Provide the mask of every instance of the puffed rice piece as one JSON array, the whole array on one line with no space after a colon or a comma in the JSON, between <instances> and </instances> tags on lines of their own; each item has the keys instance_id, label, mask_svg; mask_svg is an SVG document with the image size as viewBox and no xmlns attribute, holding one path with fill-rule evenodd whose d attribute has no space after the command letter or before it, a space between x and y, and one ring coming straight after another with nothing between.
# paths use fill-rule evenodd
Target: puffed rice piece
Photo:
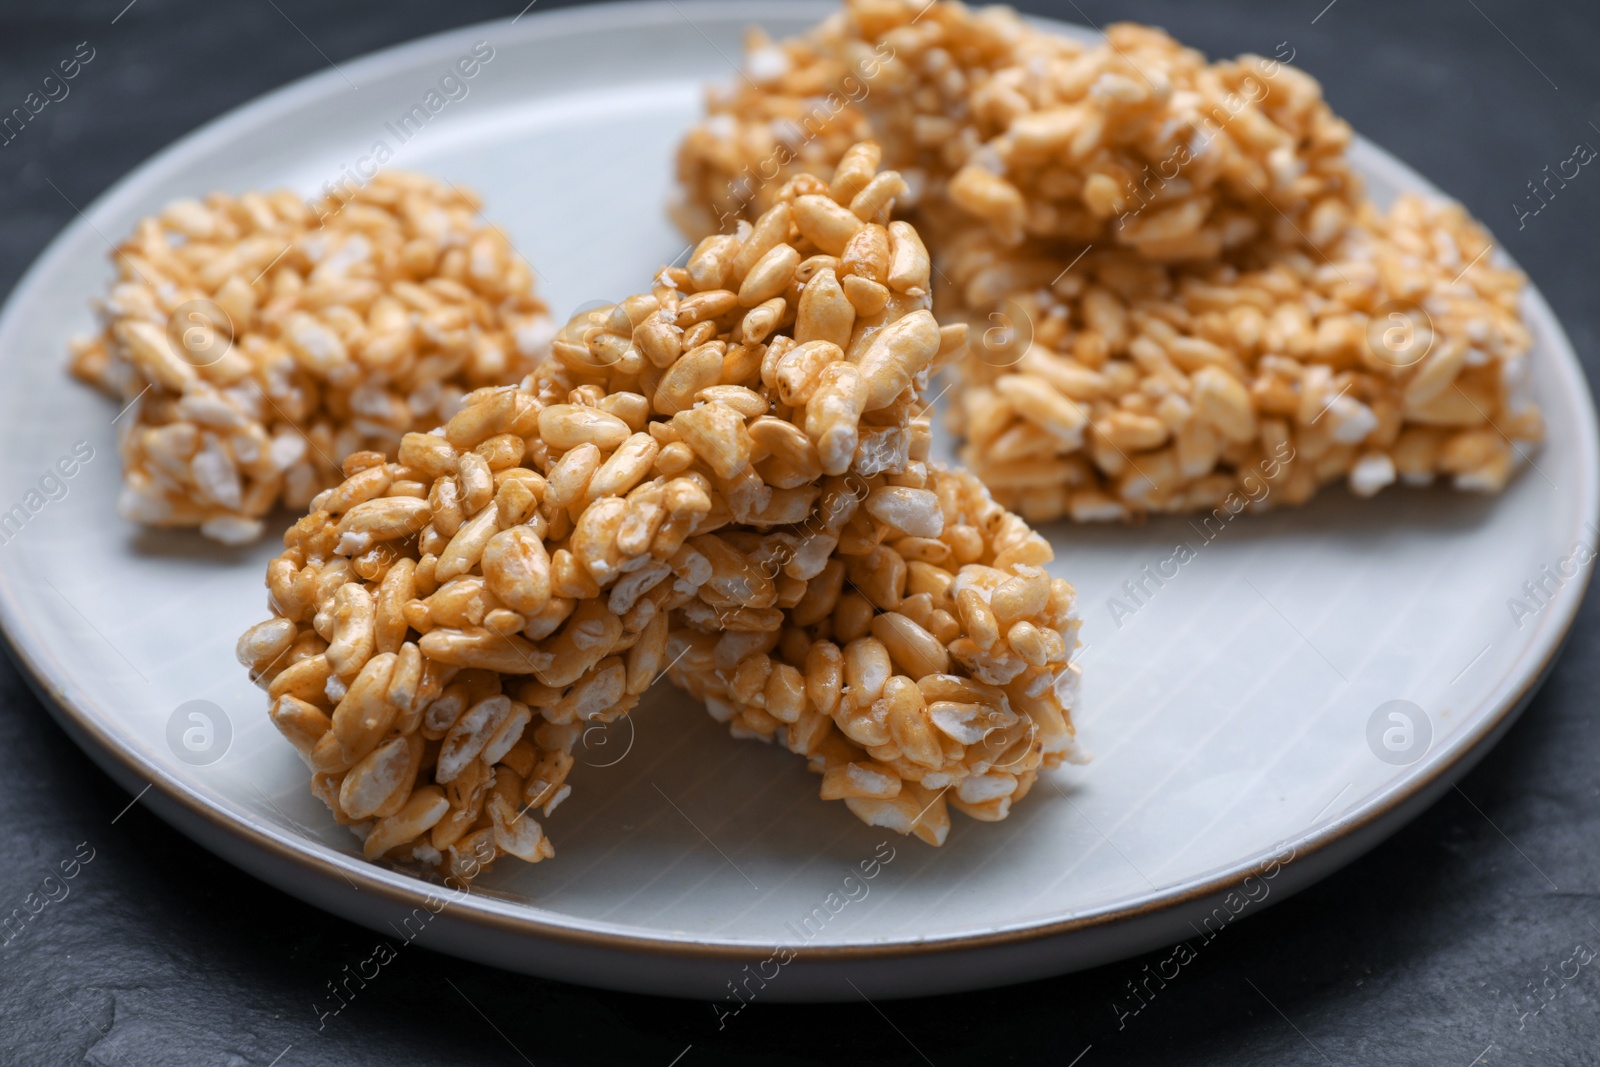
<instances>
[{"instance_id":1,"label":"puffed rice piece","mask_svg":"<svg viewBox=\"0 0 1600 1067\"><path fill-rule=\"evenodd\" d=\"M1227 512L1303 503L1324 485L1343 480L1354 495L1366 498L1397 482L1417 487L1442 479L1459 490L1499 493L1543 434L1542 415L1528 393L1526 362L1531 337L1518 311L1524 275L1492 262L1493 238L1458 205L1405 195L1385 214L1368 204L1324 257L1284 248L1239 265L1152 265L1116 251L1091 250L1056 285L1010 294L991 311L1022 328L962 362L953 422L967 440L959 454L1002 501L1032 521L1132 519L1149 512ZM979 258L956 256L949 269L957 285L982 269Z\"/></svg>"},{"instance_id":2,"label":"puffed rice piece","mask_svg":"<svg viewBox=\"0 0 1600 1067\"><path fill-rule=\"evenodd\" d=\"M701 597L748 597L698 550L731 515L726 500L695 462L667 477L657 469L661 450L647 432L633 433L552 359L520 386L477 390L444 428L404 435L395 460L367 451L346 459L346 481L318 495L310 513L285 534L285 551L268 566L270 618L241 637L237 655L272 698L271 717L313 770L312 791L363 838L366 857L411 860L469 879L504 854L535 863L554 854L532 809L548 814L571 792L566 780L582 731L630 712L665 664L669 610Z\"/></svg>"},{"instance_id":3,"label":"puffed rice piece","mask_svg":"<svg viewBox=\"0 0 1600 1067\"><path fill-rule=\"evenodd\" d=\"M729 220L764 210L789 172L829 173L849 144L871 136L883 146L885 164L903 172L919 228L933 245L976 225L1008 246L1026 239L1123 246L1160 261L1210 258L1258 239L1317 241L1336 231L1358 203L1361 187L1345 156L1352 130L1327 107L1317 81L1280 61L1252 55L1213 64L1159 30L1130 23L1112 24L1095 44L1033 28L1010 9L918 0L846 0L841 10L804 35L775 43L751 30L743 75L708 94L708 118L691 129L679 148L678 169L684 196L673 208L679 225L694 235L725 229Z\"/></svg>"},{"instance_id":4,"label":"puffed rice piece","mask_svg":"<svg viewBox=\"0 0 1600 1067\"><path fill-rule=\"evenodd\" d=\"M1033 521L1133 519L1153 511L1236 511L1303 502L1321 485L1342 479L1357 496L1445 477L1459 489L1499 492L1543 429L1526 387L1528 332L1517 311L1522 275L1491 262L1492 239L1457 206L1405 197L1385 214L1366 201L1348 162L1349 127L1329 111L1313 78L1276 61L1252 57L1209 65L1155 29L1118 24L1094 47L1031 28L1006 10L892 0L853 0L810 34L777 44L753 33L750 66L764 72L709 95L708 116L680 145L678 223L694 233L757 210L789 167L844 168L840 141L871 134L907 178L912 217L932 248L945 302L983 333L959 364L952 424L968 438L961 457L1003 503Z\"/></svg>"},{"instance_id":5,"label":"puffed rice piece","mask_svg":"<svg viewBox=\"0 0 1600 1067\"><path fill-rule=\"evenodd\" d=\"M821 798L841 800L863 821L941 845L950 829L949 806L981 821L999 821L1029 792L1040 770L1077 757L1071 720L1081 673L1070 657L1079 644L1074 588L1043 570L1054 554L1048 542L995 502L981 483L969 474L916 465L903 475L863 480L834 511L848 516L837 528L820 524L811 537L840 537L835 554L783 616L781 629L752 633L694 625L674 630L668 640L669 674L740 737L783 743L822 777ZM778 555L766 569L780 574Z\"/></svg>"},{"instance_id":6,"label":"puffed rice piece","mask_svg":"<svg viewBox=\"0 0 1600 1067\"><path fill-rule=\"evenodd\" d=\"M405 432L432 427L451 417L469 390L519 379L531 370L553 331L546 308L532 293L532 274L499 229L478 219L479 199L451 184L418 174L384 171L359 188L348 187L309 203L286 191L176 201L141 223L114 254L118 275L98 310L104 329L74 343L70 371L130 407L118 418L124 477L119 511L129 520L155 526L195 527L220 542L243 543L260 536L264 518L279 502L298 510L339 479L342 459L365 449L393 450Z\"/></svg>"},{"instance_id":7,"label":"puffed rice piece","mask_svg":"<svg viewBox=\"0 0 1600 1067\"><path fill-rule=\"evenodd\" d=\"M892 198L856 214L857 196L801 175L756 223L700 243L684 267L663 269L651 291L575 317L554 336L550 357L518 386L478 389L442 428L405 435L393 460L370 450L346 458L343 482L318 494L267 571L272 618L241 637L237 655L273 698L272 719L313 768L313 791L363 838L365 855L438 864L465 878L507 853L533 863L554 853L529 809L561 801L579 729L626 714L663 669L673 628L732 634L734 641L765 641L818 582L819 597L844 564L830 561L871 551L891 523L934 553L946 506L924 486L930 434L921 396L940 358L965 346L965 327L939 328L926 275L890 275L897 249L916 235L888 219ZM878 152L868 143L850 154L871 182ZM861 509L844 502L852 484L872 487Z\"/></svg>"}]
</instances>

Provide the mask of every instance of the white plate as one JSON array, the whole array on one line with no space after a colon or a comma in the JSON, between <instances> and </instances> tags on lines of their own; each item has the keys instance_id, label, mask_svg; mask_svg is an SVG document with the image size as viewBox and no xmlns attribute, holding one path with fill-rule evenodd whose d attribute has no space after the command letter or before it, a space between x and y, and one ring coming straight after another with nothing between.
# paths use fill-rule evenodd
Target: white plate
<instances>
[{"instance_id":1,"label":"white plate","mask_svg":"<svg viewBox=\"0 0 1600 1067\"><path fill-rule=\"evenodd\" d=\"M452 32L346 64L278 91L199 130L126 177L61 234L9 298L0 329L0 511L20 502L79 440L95 454L0 550L0 622L64 727L133 794L202 845L281 888L390 936L409 913L421 944L517 970L610 987L713 998L758 971L768 1000L905 995L1027 979L1132 954L1249 913L1347 862L1429 803L1503 732L1551 663L1583 591L1587 567L1537 612L1514 621L1506 602L1594 533L1598 448L1589 392L1563 333L1537 292L1525 304L1535 334L1534 389L1548 416L1549 442L1500 498L1392 490L1366 503L1331 490L1307 508L1235 520L1209 544L1183 518L1119 528L1052 528L1060 573L1078 584L1086 617L1081 735L1095 762L1049 774L1006 823L958 820L942 850L861 826L842 805L816 800L816 780L786 751L732 740L688 699L660 685L637 715L585 752L571 798L547 824L559 857L533 868L511 864L435 916L418 912L427 884L363 862L306 787L306 771L265 719L265 701L232 660L234 636L265 616L262 576L273 542L231 552L184 533L142 533L117 520L113 407L64 375L65 340L92 327L88 304L108 279L107 244L173 196L287 184L309 194L385 140L400 167L430 170L484 192L489 210L539 271L542 291L559 312L633 291L684 246L663 215L676 139L699 110L703 81L728 77L749 20L787 33L822 16L829 5L675 2L564 11ZM205 767L179 760L166 737L176 708L195 699L222 706L233 737L224 757ZM495 50L469 90L402 146L389 126L480 40ZM1423 708L1431 738L1404 766L1376 758L1367 731L1376 708L1398 698ZM1119 627L1106 600L1184 539L1200 552ZM1430 186L1390 157L1363 143L1355 157L1380 196Z\"/></svg>"}]
</instances>

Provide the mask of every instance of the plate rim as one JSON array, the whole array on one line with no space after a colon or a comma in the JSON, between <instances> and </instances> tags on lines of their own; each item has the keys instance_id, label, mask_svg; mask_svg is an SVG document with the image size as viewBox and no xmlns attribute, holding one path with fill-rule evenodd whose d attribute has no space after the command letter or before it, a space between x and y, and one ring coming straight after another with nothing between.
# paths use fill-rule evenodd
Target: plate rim
<instances>
[{"instance_id":1,"label":"plate rim","mask_svg":"<svg viewBox=\"0 0 1600 1067\"><path fill-rule=\"evenodd\" d=\"M1595 568L1587 568L1577 589L1493 689L1474 705L1475 725L1429 753L1366 802L1267 849L1154 891L1071 915L931 936L795 947L796 957L815 962L912 957L1043 940L1165 913L1225 892L1292 846L1296 862L1344 844L1471 762L1484 742L1510 725L1548 675L1577 617ZM0 567L0 625L8 652L46 708L81 748L86 738L101 767L106 759L156 789L162 799L258 853L329 883L341 881L406 907L421 906L437 884L359 858L285 829L173 775L116 734L112 723L73 703L42 663L45 647L21 612L7 568ZM382 48L342 64L343 72L376 75L490 31L519 43L609 28L621 13L637 26L703 18L751 23L789 15L813 22L838 6L830 0L771 0L754 10L746 0L616 0L538 13L521 29L504 19L474 23ZM59 231L18 280L0 311L0 338L75 238L95 227L94 218L120 212L153 179L171 173L244 127L291 111L341 85L345 74L331 68L291 81L215 117L166 146L108 186ZM574 917L494 896L469 894L451 903L454 916L473 926L593 948L711 960L738 959L775 947L773 941L694 935ZM1531 278L1524 295L1524 314L1542 323L1551 365L1574 400L1580 446L1579 523L1600 522L1600 438L1592 392L1564 328ZM1444 198L1440 189L1405 162L1357 134L1351 150L1362 171L1385 171L1402 187ZM1029 21L1059 32L1093 33L1065 21L1029 16ZM260 878L232 856L197 840L203 847ZM1516 265L1497 240L1497 255Z\"/></svg>"}]
</instances>

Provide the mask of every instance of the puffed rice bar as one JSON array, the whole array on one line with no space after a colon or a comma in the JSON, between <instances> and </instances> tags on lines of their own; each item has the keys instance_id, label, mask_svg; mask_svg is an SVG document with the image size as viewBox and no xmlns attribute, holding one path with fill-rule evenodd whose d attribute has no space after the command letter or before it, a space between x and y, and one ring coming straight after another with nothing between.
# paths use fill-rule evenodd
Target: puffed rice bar
<instances>
[{"instance_id":1,"label":"puffed rice bar","mask_svg":"<svg viewBox=\"0 0 1600 1067\"><path fill-rule=\"evenodd\" d=\"M1058 283L1012 294L993 311L1015 327L1001 344L982 347L960 367L965 383L951 412L967 442L960 454L1001 500L1036 522L1067 515L1076 520L1125 519L1146 513L1299 504L1328 482L1344 481L1356 496L1370 496L1391 484L1426 485L1440 477L1461 490L1499 492L1543 431L1541 412L1528 396L1526 355L1531 339L1518 311L1523 275L1491 262L1492 239L1458 206L1407 195L1384 215L1370 205L1323 257L1285 249L1245 269L1223 264L1171 266L1132 261L1123 252L1092 250ZM950 265L956 284L983 268L974 260Z\"/></svg>"},{"instance_id":2,"label":"puffed rice bar","mask_svg":"<svg viewBox=\"0 0 1600 1067\"><path fill-rule=\"evenodd\" d=\"M99 311L104 327L97 336L74 343L71 372L132 407L118 419L125 476L119 511L130 520L157 526L199 527L206 536L229 543L248 543L262 532L262 518L280 502L298 511L339 478L344 457L366 449L393 450L404 432L436 426L452 415L470 389L517 380L530 371L553 331L545 307L531 292L532 273L498 229L479 220L477 197L441 180L386 170L367 183L308 203L289 191L177 201L141 223L115 253L118 276Z\"/></svg>"},{"instance_id":3,"label":"puffed rice bar","mask_svg":"<svg viewBox=\"0 0 1600 1067\"><path fill-rule=\"evenodd\" d=\"M664 666L670 626L743 635L775 634L818 578L843 573L830 562L835 550L869 552L889 529L869 517L913 510L927 533L933 494L889 481L924 482L929 429L918 399L938 358L964 345L965 327L941 330L931 314L927 260L913 231L887 219L899 179L877 173L874 146L849 151L832 188L804 175L789 183L788 198L737 234L702 241L684 268L663 270L652 292L576 317L554 337L551 356L521 386L478 390L442 429L405 435L394 462L367 451L346 460L344 483L319 494L267 572L273 618L242 637L238 655L273 698L272 718L314 770L313 791L363 838L365 854L443 865L461 875L507 853L533 863L553 853L530 808L560 803L580 725L626 714ZM849 478L874 490L862 511L842 502ZM1012 541L1029 537L1014 517L1003 529ZM1016 558L1034 560L1043 543L1036 538Z\"/></svg>"},{"instance_id":4,"label":"puffed rice bar","mask_svg":"<svg viewBox=\"0 0 1600 1067\"><path fill-rule=\"evenodd\" d=\"M1075 756L1071 719L1081 675L1070 657L1078 645L1073 586L1041 569L1053 554L1048 542L998 505L976 477L935 467L859 486L857 525L783 618L782 628L753 632L675 629L669 638L670 675L739 736L784 743L822 777L821 798L844 801L861 820L942 845L950 826L947 804L980 821L1000 821L1030 790L1039 769Z\"/></svg>"},{"instance_id":5,"label":"puffed rice bar","mask_svg":"<svg viewBox=\"0 0 1600 1067\"><path fill-rule=\"evenodd\" d=\"M885 164L901 170L913 192L907 204L931 247L977 225L1009 246L1026 239L1129 247L1158 261L1209 258L1259 239L1319 241L1337 232L1359 202L1360 184L1344 156L1352 131L1327 108L1316 80L1274 59L1253 56L1212 64L1158 29L1115 23L1096 44L1035 29L1009 9L920 0L846 0L841 10L805 35L776 43L752 30L740 78L708 92L708 118L686 134L677 161L684 197L674 210L682 228L694 235L726 228L728 220L764 210L786 176L798 168L826 174L846 145L869 136L883 144Z\"/></svg>"},{"instance_id":6,"label":"puffed rice bar","mask_svg":"<svg viewBox=\"0 0 1600 1067\"><path fill-rule=\"evenodd\" d=\"M798 160L825 171L840 131L871 131L915 180L918 227L927 236L947 297L984 332L958 370L965 383L951 414L969 441L961 456L1003 502L1032 520L1132 518L1146 513L1299 503L1329 481L1344 480L1358 496L1444 476L1459 488L1498 492L1543 426L1525 388L1528 333L1517 312L1522 276L1490 262L1491 238L1457 206L1407 197L1383 214L1363 199L1345 155L1349 129L1329 112L1314 80L1280 63L1252 58L1210 66L1157 31L1119 25L1095 48L1031 29L1006 12L941 3L928 10L896 0L854 0L810 35L775 45L755 36L744 83L710 98L711 116L687 136L680 150L681 223L692 230L747 212L769 192L765 176Z\"/></svg>"}]
</instances>

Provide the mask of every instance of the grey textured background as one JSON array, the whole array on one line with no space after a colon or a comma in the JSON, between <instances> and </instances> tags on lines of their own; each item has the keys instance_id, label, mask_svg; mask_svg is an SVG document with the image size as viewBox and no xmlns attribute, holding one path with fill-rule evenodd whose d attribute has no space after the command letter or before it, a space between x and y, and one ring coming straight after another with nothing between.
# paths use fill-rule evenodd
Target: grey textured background
<instances>
[{"instance_id":1,"label":"grey textured background","mask_svg":"<svg viewBox=\"0 0 1600 1067\"><path fill-rule=\"evenodd\" d=\"M754 1005L721 1031L708 1004L619 995L506 974L416 949L395 962L319 1033L312 1006L330 980L371 953L374 936L266 888L199 849L137 806L111 825L129 799L55 728L7 659L0 657L0 915L7 914L83 841L94 851L63 901L49 905L0 955L0 1063L26 1065L583 1064L883 1063L1144 1065L1425 1064L1600 1064L1600 959L1560 978L1579 944L1600 950L1600 737L1593 716L1600 620L1590 599L1550 680L1508 738L1454 792L1379 849L1322 884L1233 928L1119 1030L1112 1005L1164 952L1064 978L953 998L817 1007ZM1594 377L1600 309L1593 298L1600 178L1585 171L1520 233L1511 205L1543 167L1567 158L1580 139L1600 146L1599 11L1587 3L1514 4L1509 0L1218 2L1071 0L1020 6L1082 23L1134 19L1162 25L1212 55L1273 51L1284 40L1358 129L1428 175L1489 223L1546 293ZM522 0L372 4L333 0L143 0L45 4L0 2L0 110L9 110L81 40L98 51L70 91L0 152L0 291L7 291L74 211L179 134L286 81L378 48L464 23L516 15Z\"/></svg>"}]
</instances>

